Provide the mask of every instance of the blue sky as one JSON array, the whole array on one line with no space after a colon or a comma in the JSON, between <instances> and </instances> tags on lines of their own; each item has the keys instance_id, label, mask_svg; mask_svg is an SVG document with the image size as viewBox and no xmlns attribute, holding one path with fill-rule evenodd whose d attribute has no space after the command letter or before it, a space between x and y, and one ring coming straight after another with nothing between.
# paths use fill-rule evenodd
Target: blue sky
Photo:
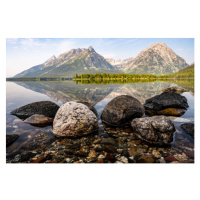
<instances>
[{"instance_id":1,"label":"blue sky","mask_svg":"<svg viewBox=\"0 0 200 200\"><path fill-rule=\"evenodd\" d=\"M194 61L194 38L77 38L73 39L51 38L7 38L6 43L6 48L7 54L6 58L7 62L6 67L6 76L9 77L13 76L18 73L31 67L42 63L46 61L46 60L53 55L58 56L63 53L68 51L73 48L87 48L92 45L96 52L100 54L106 58L123 59L130 57L135 57L144 49L151 45L159 42L163 42L173 50L177 54L186 60L187 63L190 64Z\"/></svg>"}]
</instances>

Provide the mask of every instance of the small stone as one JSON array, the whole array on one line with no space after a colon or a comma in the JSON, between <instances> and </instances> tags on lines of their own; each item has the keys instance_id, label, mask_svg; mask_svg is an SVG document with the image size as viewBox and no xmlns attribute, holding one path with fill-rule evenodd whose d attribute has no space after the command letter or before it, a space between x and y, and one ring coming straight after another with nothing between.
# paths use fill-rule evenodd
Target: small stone
<instances>
[{"instance_id":1,"label":"small stone","mask_svg":"<svg viewBox=\"0 0 200 200\"><path fill-rule=\"evenodd\" d=\"M162 155L161 155L159 151L155 150L153 150L152 153L156 158L161 158Z\"/></svg>"},{"instance_id":2,"label":"small stone","mask_svg":"<svg viewBox=\"0 0 200 200\"><path fill-rule=\"evenodd\" d=\"M185 154L189 157L194 159L194 151L186 151Z\"/></svg>"},{"instance_id":3,"label":"small stone","mask_svg":"<svg viewBox=\"0 0 200 200\"><path fill-rule=\"evenodd\" d=\"M109 153L106 155L106 159L112 163L114 163L116 160L115 156L111 153Z\"/></svg>"},{"instance_id":4,"label":"small stone","mask_svg":"<svg viewBox=\"0 0 200 200\"><path fill-rule=\"evenodd\" d=\"M117 151L116 147L115 147L111 145L107 145L103 146L103 151L105 151L109 153L115 153Z\"/></svg>"},{"instance_id":5,"label":"small stone","mask_svg":"<svg viewBox=\"0 0 200 200\"><path fill-rule=\"evenodd\" d=\"M143 154L140 156L139 157L136 161L138 163L155 163L155 159L156 160L154 156L152 155L147 154Z\"/></svg>"},{"instance_id":6,"label":"small stone","mask_svg":"<svg viewBox=\"0 0 200 200\"><path fill-rule=\"evenodd\" d=\"M103 139L99 142L102 144L110 144L116 146L117 144L117 143L114 139L109 137L110 138L101 138Z\"/></svg>"},{"instance_id":7,"label":"small stone","mask_svg":"<svg viewBox=\"0 0 200 200\"><path fill-rule=\"evenodd\" d=\"M165 156L165 161L168 162L170 162L177 161L177 160L174 156L170 155L166 157Z\"/></svg>"},{"instance_id":8,"label":"small stone","mask_svg":"<svg viewBox=\"0 0 200 200\"><path fill-rule=\"evenodd\" d=\"M90 151L88 155L89 158L96 158L96 152L94 150L90 150Z\"/></svg>"},{"instance_id":9,"label":"small stone","mask_svg":"<svg viewBox=\"0 0 200 200\"><path fill-rule=\"evenodd\" d=\"M128 163L128 158L127 158L124 156L121 157L117 160L123 163Z\"/></svg>"}]
</instances>

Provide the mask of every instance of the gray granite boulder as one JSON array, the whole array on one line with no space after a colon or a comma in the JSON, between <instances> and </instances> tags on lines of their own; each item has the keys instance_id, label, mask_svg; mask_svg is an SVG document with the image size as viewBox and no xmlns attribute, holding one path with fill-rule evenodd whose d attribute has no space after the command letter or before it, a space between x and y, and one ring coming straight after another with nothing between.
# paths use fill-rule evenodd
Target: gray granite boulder
<instances>
[{"instance_id":1,"label":"gray granite boulder","mask_svg":"<svg viewBox=\"0 0 200 200\"><path fill-rule=\"evenodd\" d=\"M98 121L96 115L85 105L81 103L71 101L62 105L56 114L56 115L53 122L53 130L54 134L58 136L73 137L77 137L86 135L98 129Z\"/></svg>"},{"instance_id":2,"label":"gray granite boulder","mask_svg":"<svg viewBox=\"0 0 200 200\"><path fill-rule=\"evenodd\" d=\"M144 114L144 108L140 101L133 97L128 95L122 95L115 98L109 102L103 111L101 117L102 121L106 123L111 125L118 126L123 125L129 123L132 119L142 117Z\"/></svg>"},{"instance_id":3,"label":"gray granite boulder","mask_svg":"<svg viewBox=\"0 0 200 200\"><path fill-rule=\"evenodd\" d=\"M147 117L134 119L131 123L131 125L136 136L138 136L140 139L152 144L157 144L162 145L167 144L171 144L173 141L174 132L176 131L173 123L170 119L164 116L154 116L152 117Z\"/></svg>"}]
</instances>

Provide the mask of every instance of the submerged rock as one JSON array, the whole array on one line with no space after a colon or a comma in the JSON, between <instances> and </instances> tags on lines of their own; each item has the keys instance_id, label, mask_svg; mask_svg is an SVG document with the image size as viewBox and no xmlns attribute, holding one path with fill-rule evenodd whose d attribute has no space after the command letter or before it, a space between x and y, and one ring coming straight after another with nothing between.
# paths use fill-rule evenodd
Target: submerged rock
<instances>
[{"instance_id":1,"label":"submerged rock","mask_svg":"<svg viewBox=\"0 0 200 200\"><path fill-rule=\"evenodd\" d=\"M183 128L193 139L194 137L194 124L192 123L185 123L180 126Z\"/></svg>"},{"instance_id":2,"label":"submerged rock","mask_svg":"<svg viewBox=\"0 0 200 200\"><path fill-rule=\"evenodd\" d=\"M183 96L174 92L165 92L163 93L155 96L151 98L146 100L144 106L146 115L171 115L180 116L184 114L186 109L189 107L187 101L187 99Z\"/></svg>"},{"instance_id":3,"label":"submerged rock","mask_svg":"<svg viewBox=\"0 0 200 200\"><path fill-rule=\"evenodd\" d=\"M24 122L34 126L40 127L44 127L47 126L52 125L53 121L53 118L47 117L43 115L36 114L31 116L25 120L24 121Z\"/></svg>"},{"instance_id":4,"label":"submerged rock","mask_svg":"<svg viewBox=\"0 0 200 200\"><path fill-rule=\"evenodd\" d=\"M103 111L101 117L102 121L107 123L111 125L118 126L123 125L131 121L132 119L142 117L144 114L144 108L140 101L133 97L128 95L122 95L115 98L109 102Z\"/></svg>"},{"instance_id":5,"label":"submerged rock","mask_svg":"<svg viewBox=\"0 0 200 200\"><path fill-rule=\"evenodd\" d=\"M175 85L172 85L168 87L163 89L162 91L164 92L168 92L172 91L178 93L182 93L188 91L186 89Z\"/></svg>"},{"instance_id":6,"label":"submerged rock","mask_svg":"<svg viewBox=\"0 0 200 200\"><path fill-rule=\"evenodd\" d=\"M14 115L22 119L25 119L35 114L38 114L43 115L47 117L52 117L53 119L55 115L59 108L60 107L56 104L52 102L48 101L39 101L41 102L36 102L29 104L26 105L21 107L14 110L9 114Z\"/></svg>"},{"instance_id":7,"label":"submerged rock","mask_svg":"<svg viewBox=\"0 0 200 200\"><path fill-rule=\"evenodd\" d=\"M18 134L14 134L12 135L6 135L6 147L10 146L15 140L18 140L16 139L20 136Z\"/></svg>"},{"instance_id":8,"label":"submerged rock","mask_svg":"<svg viewBox=\"0 0 200 200\"><path fill-rule=\"evenodd\" d=\"M58 111L54 119L53 124L53 131L55 135L60 136L73 137L77 137L85 135L90 133L98 129L98 121L96 115L85 105L81 103L78 103L71 101L62 105Z\"/></svg>"},{"instance_id":9,"label":"submerged rock","mask_svg":"<svg viewBox=\"0 0 200 200\"><path fill-rule=\"evenodd\" d=\"M131 123L131 125L133 129L135 134L142 140L143 140L152 144L160 144L158 145L171 144L173 141L173 137L175 130L175 128L173 122L168 118L164 116L153 116L155 117L150 117L140 118L134 119Z\"/></svg>"}]
</instances>

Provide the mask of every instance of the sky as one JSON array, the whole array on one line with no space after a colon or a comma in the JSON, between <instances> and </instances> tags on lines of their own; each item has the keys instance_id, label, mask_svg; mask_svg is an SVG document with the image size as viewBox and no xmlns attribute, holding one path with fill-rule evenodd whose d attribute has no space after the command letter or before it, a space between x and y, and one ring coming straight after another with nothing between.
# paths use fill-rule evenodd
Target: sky
<instances>
[{"instance_id":1,"label":"sky","mask_svg":"<svg viewBox=\"0 0 200 200\"><path fill-rule=\"evenodd\" d=\"M185 59L188 64L194 63L194 38L6 38L6 77L11 77L19 73L36 65L44 63L47 59L54 55L57 57L61 54L70 50L74 48L87 48L92 45L96 52L100 54L106 58L123 59L131 57L135 57L144 49L153 44L160 42L164 42L168 46L178 55Z\"/></svg>"}]
</instances>

